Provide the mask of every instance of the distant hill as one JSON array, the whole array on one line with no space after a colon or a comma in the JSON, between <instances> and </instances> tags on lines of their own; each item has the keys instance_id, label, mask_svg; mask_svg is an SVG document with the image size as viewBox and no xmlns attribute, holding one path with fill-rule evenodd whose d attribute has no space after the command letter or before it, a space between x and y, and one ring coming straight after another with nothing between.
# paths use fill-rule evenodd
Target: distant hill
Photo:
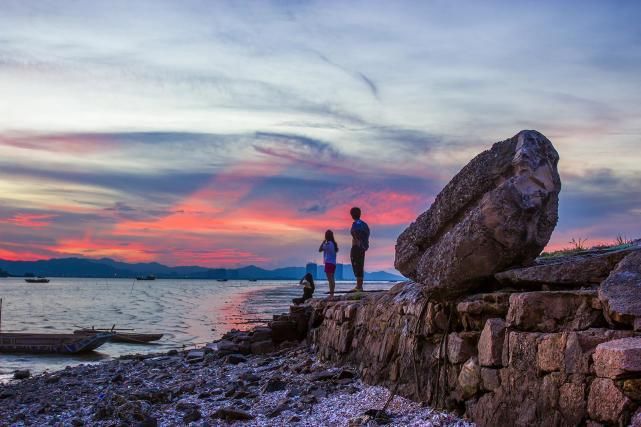
<instances>
[{"instance_id":1,"label":"distant hill","mask_svg":"<svg viewBox=\"0 0 641 427\"><path fill-rule=\"evenodd\" d=\"M62 258L56 259L33 261L10 261L0 259L0 278L3 271L9 275L18 276L32 275L50 277L133 278L139 276L154 275L159 278L180 279L217 279L240 280L299 280L305 273L305 267L287 267L269 270L252 265L236 269L214 268L215 269L196 266L183 266L171 267L157 263L128 263L116 261L108 258L97 259L77 258ZM403 277L383 271L366 273L365 280L403 280ZM346 265L344 269L345 275L345 280L353 280L350 267Z\"/></svg>"},{"instance_id":2,"label":"distant hill","mask_svg":"<svg viewBox=\"0 0 641 427\"><path fill-rule=\"evenodd\" d=\"M8 277L9 275L10 274L2 269L0 269L0 277Z\"/></svg>"}]
</instances>

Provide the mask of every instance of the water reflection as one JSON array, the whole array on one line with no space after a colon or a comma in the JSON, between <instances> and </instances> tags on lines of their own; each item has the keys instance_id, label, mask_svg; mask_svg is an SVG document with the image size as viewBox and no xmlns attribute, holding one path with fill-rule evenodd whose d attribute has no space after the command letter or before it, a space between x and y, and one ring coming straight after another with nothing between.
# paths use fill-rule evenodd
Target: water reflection
<instances>
[{"instance_id":1,"label":"water reflection","mask_svg":"<svg viewBox=\"0 0 641 427\"><path fill-rule=\"evenodd\" d=\"M139 332L158 332L166 335L154 346L108 343L89 355L75 356L44 356L0 354L0 379L9 377L15 369L28 369L40 373L46 369L59 369L69 365L94 362L124 354L165 351L208 342L218 338L226 331L233 328L243 329L252 324L271 319L272 315L286 311L293 297L300 296L302 291L295 281L233 281L223 282L203 280L160 280L134 283L129 279L64 279L54 278L47 284L27 284L21 278L0 279L0 296L3 300L1 329L5 332L54 332L69 333L80 327L110 328L115 324L117 328L132 328ZM389 288L389 283L367 284L368 289ZM352 287L353 283L337 283L337 290L346 290ZM323 296L326 285L319 283L316 296Z\"/></svg>"}]
</instances>

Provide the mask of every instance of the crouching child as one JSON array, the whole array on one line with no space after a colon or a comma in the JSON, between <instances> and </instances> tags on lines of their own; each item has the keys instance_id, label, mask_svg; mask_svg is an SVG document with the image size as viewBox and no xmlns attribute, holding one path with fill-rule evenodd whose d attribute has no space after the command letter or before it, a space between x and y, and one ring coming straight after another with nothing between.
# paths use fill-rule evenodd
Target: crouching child
<instances>
[{"instance_id":1,"label":"crouching child","mask_svg":"<svg viewBox=\"0 0 641 427\"><path fill-rule=\"evenodd\" d=\"M315 288L313 276L309 272L300 280L299 284L303 286L303 296L299 298L293 298L292 301L295 304L300 304L312 298Z\"/></svg>"}]
</instances>

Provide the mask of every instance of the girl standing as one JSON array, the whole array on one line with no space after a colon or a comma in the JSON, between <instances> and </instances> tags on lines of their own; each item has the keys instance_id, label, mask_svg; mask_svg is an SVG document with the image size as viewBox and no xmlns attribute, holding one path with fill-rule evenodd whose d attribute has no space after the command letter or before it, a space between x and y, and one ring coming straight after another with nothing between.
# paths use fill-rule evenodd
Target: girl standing
<instances>
[{"instance_id":1,"label":"girl standing","mask_svg":"<svg viewBox=\"0 0 641 427\"><path fill-rule=\"evenodd\" d=\"M334 294L335 286L336 254L339 250L333 234L332 230L327 230L325 233L325 239L322 243L319 249L319 252L323 252L324 264L324 270L327 276L329 287L329 293L331 298Z\"/></svg>"}]
</instances>

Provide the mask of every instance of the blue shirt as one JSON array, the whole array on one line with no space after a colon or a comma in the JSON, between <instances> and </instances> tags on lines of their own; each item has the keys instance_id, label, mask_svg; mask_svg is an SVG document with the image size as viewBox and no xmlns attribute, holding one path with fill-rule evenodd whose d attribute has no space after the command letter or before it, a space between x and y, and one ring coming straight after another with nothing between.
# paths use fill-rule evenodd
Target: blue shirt
<instances>
[{"instance_id":1,"label":"blue shirt","mask_svg":"<svg viewBox=\"0 0 641 427\"><path fill-rule=\"evenodd\" d=\"M352 246L359 247L366 251L369 247L369 243L370 231L368 225L363 221L359 219L353 223L350 231L353 237Z\"/></svg>"},{"instance_id":2,"label":"blue shirt","mask_svg":"<svg viewBox=\"0 0 641 427\"><path fill-rule=\"evenodd\" d=\"M330 241L326 241L322 246L323 250L323 253L324 263L336 264L336 247L334 243Z\"/></svg>"}]
</instances>

